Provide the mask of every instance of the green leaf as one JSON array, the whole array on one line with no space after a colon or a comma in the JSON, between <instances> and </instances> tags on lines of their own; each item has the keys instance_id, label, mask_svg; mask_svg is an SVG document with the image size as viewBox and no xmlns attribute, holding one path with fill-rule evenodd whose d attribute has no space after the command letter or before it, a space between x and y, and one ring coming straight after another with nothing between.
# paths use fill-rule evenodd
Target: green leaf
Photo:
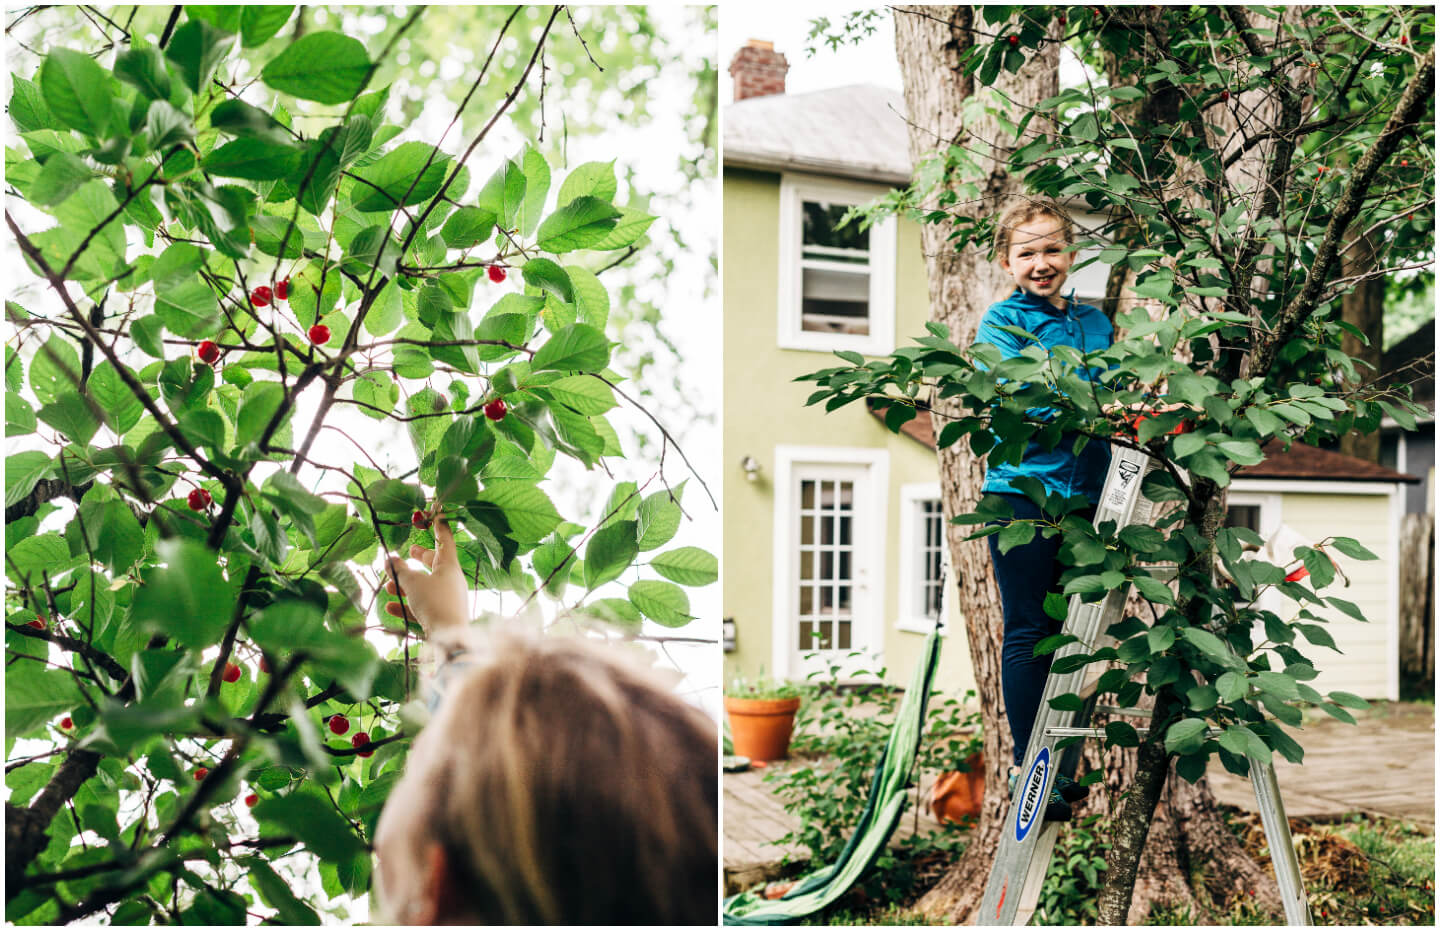
<instances>
[{"instance_id":1,"label":"green leaf","mask_svg":"<svg viewBox=\"0 0 1440 931\"><path fill-rule=\"evenodd\" d=\"M65 126L97 138L108 137L119 118L112 95L110 78L100 66L87 55L68 49L53 49L45 58L40 70L39 83L48 110Z\"/></svg>"},{"instance_id":2,"label":"green leaf","mask_svg":"<svg viewBox=\"0 0 1440 931\"><path fill-rule=\"evenodd\" d=\"M1249 440L1224 440L1215 445L1228 458L1241 465L1248 466L1257 464L1265 459L1258 444Z\"/></svg>"},{"instance_id":3,"label":"green leaf","mask_svg":"<svg viewBox=\"0 0 1440 931\"><path fill-rule=\"evenodd\" d=\"M608 202L613 201L617 192L613 161L609 162L590 162L580 165L568 175L559 190L556 203L562 207L579 197L588 196Z\"/></svg>"},{"instance_id":4,"label":"green leaf","mask_svg":"<svg viewBox=\"0 0 1440 931\"><path fill-rule=\"evenodd\" d=\"M527 284L549 292L568 303L574 301L574 290L568 275L558 263L548 259L537 258L527 261L522 268L522 274Z\"/></svg>"},{"instance_id":5,"label":"green leaf","mask_svg":"<svg viewBox=\"0 0 1440 931\"><path fill-rule=\"evenodd\" d=\"M1349 557L1359 560L1375 560L1379 557L1354 539L1348 537L1338 536L1333 538L1332 543L1337 550Z\"/></svg>"},{"instance_id":6,"label":"green leaf","mask_svg":"<svg viewBox=\"0 0 1440 931\"><path fill-rule=\"evenodd\" d=\"M281 922L290 925L320 925L321 921L315 911L295 896L288 884L267 864L261 859L252 857L239 860L246 876L268 906L276 909Z\"/></svg>"},{"instance_id":7,"label":"green leaf","mask_svg":"<svg viewBox=\"0 0 1440 931\"><path fill-rule=\"evenodd\" d=\"M227 99L216 105L210 114L210 122L213 127L229 134L242 137L256 137L277 142L286 142L291 138L283 125L266 111L238 99Z\"/></svg>"},{"instance_id":8,"label":"green leaf","mask_svg":"<svg viewBox=\"0 0 1440 931\"><path fill-rule=\"evenodd\" d=\"M1226 672L1216 680L1215 687L1221 700L1228 702L1234 702L1244 697L1248 692L1248 687L1243 676L1235 672Z\"/></svg>"},{"instance_id":9,"label":"green leaf","mask_svg":"<svg viewBox=\"0 0 1440 931\"><path fill-rule=\"evenodd\" d=\"M1077 712L1084 708L1085 702L1078 694L1068 693L1051 698L1048 702L1049 707L1058 711Z\"/></svg>"},{"instance_id":10,"label":"green leaf","mask_svg":"<svg viewBox=\"0 0 1440 931\"><path fill-rule=\"evenodd\" d=\"M36 352L31 364L30 377L31 390L42 404L54 401L63 393L78 385L80 373L80 357L68 341L57 334L51 336Z\"/></svg>"},{"instance_id":11,"label":"green leaf","mask_svg":"<svg viewBox=\"0 0 1440 931\"><path fill-rule=\"evenodd\" d=\"M1359 696L1352 693L1341 691L1330 691L1327 696L1330 699L1340 705L1358 710L1364 710L1370 707L1369 702Z\"/></svg>"},{"instance_id":12,"label":"green leaf","mask_svg":"<svg viewBox=\"0 0 1440 931\"><path fill-rule=\"evenodd\" d=\"M285 393L283 386L276 382L255 381L244 390L236 421L236 444L241 447L258 440L283 401Z\"/></svg>"},{"instance_id":13,"label":"green leaf","mask_svg":"<svg viewBox=\"0 0 1440 931\"><path fill-rule=\"evenodd\" d=\"M501 510L510 524L510 535L520 543L538 543L551 533L562 519L545 492L530 483L516 481L495 481L486 485L479 495L479 500L493 504Z\"/></svg>"},{"instance_id":14,"label":"green leaf","mask_svg":"<svg viewBox=\"0 0 1440 931\"><path fill-rule=\"evenodd\" d=\"M7 508L11 507L27 497L41 478L49 471L52 462L51 457L44 452L30 449L5 458L5 503Z\"/></svg>"},{"instance_id":15,"label":"green leaf","mask_svg":"<svg viewBox=\"0 0 1440 931\"><path fill-rule=\"evenodd\" d=\"M156 101L169 99L171 90L171 78L160 50L152 46L141 46L137 45L124 50L116 58L113 71L116 77L136 88L149 99Z\"/></svg>"},{"instance_id":16,"label":"green leaf","mask_svg":"<svg viewBox=\"0 0 1440 931\"><path fill-rule=\"evenodd\" d=\"M496 218L492 212L476 207L462 207L454 212L446 221L441 230L441 236L450 248L468 249L488 239L495 230Z\"/></svg>"},{"instance_id":17,"label":"green leaf","mask_svg":"<svg viewBox=\"0 0 1440 931\"><path fill-rule=\"evenodd\" d=\"M212 175L261 181L276 180L286 177L298 168L302 154L300 149L292 145L258 137L244 137L229 142L214 151L202 161L203 168Z\"/></svg>"},{"instance_id":18,"label":"green leaf","mask_svg":"<svg viewBox=\"0 0 1440 931\"><path fill-rule=\"evenodd\" d=\"M532 360L532 370L537 372L550 370L582 372L597 372L605 368L609 362L610 344L601 331L584 324L576 324L552 336L537 352Z\"/></svg>"},{"instance_id":19,"label":"green leaf","mask_svg":"<svg viewBox=\"0 0 1440 931\"><path fill-rule=\"evenodd\" d=\"M416 141L405 143L387 153L374 164L356 171L355 208L363 212L390 212L400 207L421 203L434 196L439 190L450 168L450 157L429 144Z\"/></svg>"},{"instance_id":20,"label":"green leaf","mask_svg":"<svg viewBox=\"0 0 1440 931\"><path fill-rule=\"evenodd\" d=\"M165 57L175 65L186 85L196 94L208 85L215 68L234 42L234 36L202 20L193 19L176 29L165 51Z\"/></svg>"},{"instance_id":21,"label":"green leaf","mask_svg":"<svg viewBox=\"0 0 1440 931\"><path fill-rule=\"evenodd\" d=\"M42 407L37 413L39 420L55 428L72 441L83 446L88 444L101 426L89 407L77 392L72 391L61 395L56 401Z\"/></svg>"},{"instance_id":22,"label":"green leaf","mask_svg":"<svg viewBox=\"0 0 1440 931\"><path fill-rule=\"evenodd\" d=\"M580 196L554 212L541 223L537 232L537 246L543 250L554 253L561 253L589 247L598 242L615 226L620 213L609 203L590 196Z\"/></svg>"},{"instance_id":23,"label":"green leaf","mask_svg":"<svg viewBox=\"0 0 1440 931\"><path fill-rule=\"evenodd\" d=\"M57 152L49 158L41 169L29 193L29 200L37 206L51 206L62 202L89 180L95 177L95 172L76 156L66 152Z\"/></svg>"},{"instance_id":24,"label":"green leaf","mask_svg":"<svg viewBox=\"0 0 1440 931\"><path fill-rule=\"evenodd\" d=\"M1205 720L1196 718L1186 718L1171 726L1166 733L1165 746L1167 752L1181 755L1193 752L1200 747L1207 724Z\"/></svg>"},{"instance_id":25,"label":"green leaf","mask_svg":"<svg viewBox=\"0 0 1440 931\"><path fill-rule=\"evenodd\" d=\"M493 214L501 225L510 229L523 205L527 186L527 182L523 169L508 158L504 163L487 181L480 191L478 198L479 208Z\"/></svg>"},{"instance_id":26,"label":"green leaf","mask_svg":"<svg viewBox=\"0 0 1440 931\"><path fill-rule=\"evenodd\" d=\"M672 583L658 580L643 580L630 585L629 599L642 614L662 626L673 628L681 627L694 619L689 613L689 600L684 591Z\"/></svg>"},{"instance_id":27,"label":"green leaf","mask_svg":"<svg viewBox=\"0 0 1440 931\"><path fill-rule=\"evenodd\" d=\"M5 679L5 725L7 738L12 740L40 727L50 720L83 704L83 700L72 676L65 671L47 668L35 662L15 662L8 667Z\"/></svg>"},{"instance_id":28,"label":"green leaf","mask_svg":"<svg viewBox=\"0 0 1440 931\"><path fill-rule=\"evenodd\" d=\"M294 5L246 4L241 7L240 20L240 30L242 38L242 47L248 49L258 47L276 35L289 19L294 10ZM288 921L293 924L306 922Z\"/></svg>"},{"instance_id":29,"label":"green leaf","mask_svg":"<svg viewBox=\"0 0 1440 931\"><path fill-rule=\"evenodd\" d=\"M46 533L21 539L9 545L6 551L7 570L13 570L19 578L45 568L53 574L71 561L69 548L63 537L55 533Z\"/></svg>"},{"instance_id":30,"label":"green leaf","mask_svg":"<svg viewBox=\"0 0 1440 931\"><path fill-rule=\"evenodd\" d=\"M669 542L674 536L680 525L682 514L679 504L672 500L668 491L659 491L645 498L639 507L639 551L650 551Z\"/></svg>"},{"instance_id":31,"label":"green leaf","mask_svg":"<svg viewBox=\"0 0 1440 931\"><path fill-rule=\"evenodd\" d=\"M186 279L198 272L205 264L205 253L198 246L184 242L178 242L169 246L157 257L152 265L150 274L158 292L169 288L177 281Z\"/></svg>"},{"instance_id":32,"label":"green leaf","mask_svg":"<svg viewBox=\"0 0 1440 931\"><path fill-rule=\"evenodd\" d=\"M679 584L690 586L701 586L710 584L718 580L718 558L699 547L687 546L677 548L657 555L651 559L650 566L661 575Z\"/></svg>"},{"instance_id":33,"label":"green leaf","mask_svg":"<svg viewBox=\"0 0 1440 931\"><path fill-rule=\"evenodd\" d=\"M604 583L618 578L633 562L639 551L637 540L637 525L635 521L626 520L608 524L593 534L586 548L583 566L584 579L587 589L593 590Z\"/></svg>"},{"instance_id":34,"label":"green leaf","mask_svg":"<svg viewBox=\"0 0 1440 931\"><path fill-rule=\"evenodd\" d=\"M328 802L306 792L300 791L263 800L252 810L258 820L273 825L284 834L296 836L314 853L322 859L331 861L346 860L366 853L366 848L347 823Z\"/></svg>"},{"instance_id":35,"label":"green leaf","mask_svg":"<svg viewBox=\"0 0 1440 931\"><path fill-rule=\"evenodd\" d=\"M557 380L549 384L546 389L555 400L566 405L587 416L601 415L615 406L614 394L610 386L600 379L591 375L572 375Z\"/></svg>"},{"instance_id":36,"label":"green leaf","mask_svg":"<svg viewBox=\"0 0 1440 931\"><path fill-rule=\"evenodd\" d=\"M1187 641L1199 649L1206 657L1219 664L1228 667L1234 664L1237 660L1233 653L1221 639L1212 633L1195 627L1187 627L1182 629L1181 636Z\"/></svg>"},{"instance_id":37,"label":"green leaf","mask_svg":"<svg viewBox=\"0 0 1440 931\"><path fill-rule=\"evenodd\" d=\"M641 211L623 207L619 211L619 216L615 224L607 234L587 248L596 251L606 251L628 247L641 238L648 230L656 218Z\"/></svg>"},{"instance_id":38,"label":"green leaf","mask_svg":"<svg viewBox=\"0 0 1440 931\"><path fill-rule=\"evenodd\" d=\"M144 572L132 606L132 619L144 627L165 633L186 648L201 649L220 642L233 612L235 593L227 584L214 552L196 541L171 539L158 541L155 549L164 567L152 567Z\"/></svg>"},{"instance_id":39,"label":"green leaf","mask_svg":"<svg viewBox=\"0 0 1440 931\"><path fill-rule=\"evenodd\" d=\"M156 289L155 314L168 330L177 336L186 339L199 339L213 337L219 333L222 322L219 304L214 292L209 286L197 276L178 282L172 281Z\"/></svg>"},{"instance_id":40,"label":"green leaf","mask_svg":"<svg viewBox=\"0 0 1440 931\"><path fill-rule=\"evenodd\" d=\"M363 43L352 37L331 31L308 33L291 44L263 67L260 78L271 87L299 98L330 104L348 103L363 91L372 67Z\"/></svg>"},{"instance_id":41,"label":"green leaf","mask_svg":"<svg viewBox=\"0 0 1440 931\"><path fill-rule=\"evenodd\" d=\"M527 145L521 159L521 167L526 180L526 188L520 211L516 220L521 235L528 236L532 234L541 215L551 181L550 169L543 155L533 145Z\"/></svg>"},{"instance_id":42,"label":"green leaf","mask_svg":"<svg viewBox=\"0 0 1440 931\"><path fill-rule=\"evenodd\" d=\"M365 487L365 498L377 512L387 515L398 515L409 517L414 511L425 508L425 495L419 487L396 479L380 479Z\"/></svg>"}]
</instances>

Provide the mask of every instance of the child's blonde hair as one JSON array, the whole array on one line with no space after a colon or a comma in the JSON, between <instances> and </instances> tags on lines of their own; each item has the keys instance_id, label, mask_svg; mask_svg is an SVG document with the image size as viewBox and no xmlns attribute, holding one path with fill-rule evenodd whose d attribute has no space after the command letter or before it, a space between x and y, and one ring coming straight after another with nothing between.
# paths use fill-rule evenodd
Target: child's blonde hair
<instances>
[{"instance_id":1,"label":"child's blonde hair","mask_svg":"<svg viewBox=\"0 0 1440 931\"><path fill-rule=\"evenodd\" d=\"M1074 223L1064 208L1054 201L1023 198L1013 198L997 218L993 238L994 247L993 256L996 261L1007 259L1014 230L1021 225L1042 216L1052 217L1061 224L1063 237L1067 244L1074 244Z\"/></svg>"},{"instance_id":2,"label":"child's blonde hair","mask_svg":"<svg viewBox=\"0 0 1440 931\"><path fill-rule=\"evenodd\" d=\"M708 716L678 697L660 675L625 648L581 636L545 636L512 627L491 631L475 653L473 669L460 668L448 685L440 708L414 743L402 788L416 794L403 848L419 864L432 843L443 847L464 915L452 917L487 924L567 925L714 924L717 910L718 740ZM416 890L385 889L390 904L406 901Z\"/></svg>"}]
</instances>

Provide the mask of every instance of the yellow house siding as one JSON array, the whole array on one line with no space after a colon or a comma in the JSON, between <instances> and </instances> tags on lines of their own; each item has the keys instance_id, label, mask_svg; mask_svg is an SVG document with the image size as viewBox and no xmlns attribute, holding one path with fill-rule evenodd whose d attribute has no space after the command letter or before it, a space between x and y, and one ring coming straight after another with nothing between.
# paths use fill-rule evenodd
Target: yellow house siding
<instances>
[{"instance_id":1,"label":"yellow house siding","mask_svg":"<svg viewBox=\"0 0 1440 931\"><path fill-rule=\"evenodd\" d=\"M899 613L899 486L938 480L935 454L910 439L892 434L857 404L826 414L822 407L805 407L814 385L793 381L798 376L839 362L831 353L779 349L777 342L780 175L727 168L724 177L722 277L724 292L723 543L723 615L736 621L737 649L726 656L726 677L773 672L773 597L777 558L774 545L776 446L848 447L887 450L889 475L884 499L886 553L884 559L883 646L889 681L904 684L918 658L924 636L895 629ZM927 278L916 225L903 221L899 224L896 261L896 345L905 345L923 332L928 315ZM954 695L974 686L961 621L951 616L937 686ZM750 455L761 465L757 482L747 481L740 462Z\"/></svg>"},{"instance_id":2,"label":"yellow house siding","mask_svg":"<svg viewBox=\"0 0 1440 931\"><path fill-rule=\"evenodd\" d=\"M1391 582L1397 561L1391 522L1391 497L1387 495L1285 493L1282 497L1282 522L1316 542L1335 535L1352 537L1380 558L1368 561L1354 560L1332 549L1328 550L1350 583L1347 587L1341 575L1320 594L1333 595L1357 604L1369 622L1358 622L1330 606L1309 606L1312 612L1326 619L1325 625L1341 652L1305 643L1296 646L1302 653L1313 660L1321 675L1309 684L1324 693L1335 689L1356 693L1368 698L1397 698L1390 673L1397 648L1393 626L1396 593ZM1288 618L1299 612L1299 606L1285 598Z\"/></svg>"}]
</instances>

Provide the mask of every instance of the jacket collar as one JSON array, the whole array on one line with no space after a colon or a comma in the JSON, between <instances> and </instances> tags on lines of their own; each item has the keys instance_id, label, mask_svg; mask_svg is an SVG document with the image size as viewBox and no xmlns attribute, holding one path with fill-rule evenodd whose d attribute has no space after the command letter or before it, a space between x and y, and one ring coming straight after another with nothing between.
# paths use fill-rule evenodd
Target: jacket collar
<instances>
[{"instance_id":1,"label":"jacket collar","mask_svg":"<svg viewBox=\"0 0 1440 931\"><path fill-rule=\"evenodd\" d=\"M1022 309L1040 311L1053 316L1060 316L1065 314L1075 305L1074 288L1066 297L1066 309L1056 307L1047 299L1037 297L1016 286L1009 300L1016 302Z\"/></svg>"}]
</instances>

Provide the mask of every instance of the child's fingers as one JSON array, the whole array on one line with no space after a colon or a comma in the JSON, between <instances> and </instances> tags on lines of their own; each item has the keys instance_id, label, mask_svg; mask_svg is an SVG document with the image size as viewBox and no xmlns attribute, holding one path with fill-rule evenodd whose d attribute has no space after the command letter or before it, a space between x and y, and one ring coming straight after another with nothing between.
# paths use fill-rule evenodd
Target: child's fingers
<instances>
[{"instance_id":1,"label":"child's fingers","mask_svg":"<svg viewBox=\"0 0 1440 931\"><path fill-rule=\"evenodd\" d=\"M386 612L398 618L407 619L411 619L408 611L397 602L392 602L385 605Z\"/></svg>"},{"instance_id":2,"label":"child's fingers","mask_svg":"<svg viewBox=\"0 0 1440 931\"><path fill-rule=\"evenodd\" d=\"M436 560L442 564L447 560L453 560L455 556L455 548L453 532L444 518L440 516L433 525L433 530L436 542L435 554Z\"/></svg>"},{"instance_id":3,"label":"child's fingers","mask_svg":"<svg viewBox=\"0 0 1440 931\"><path fill-rule=\"evenodd\" d=\"M401 560L392 555L387 558L386 565L392 580L403 588L411 584L415 579L417 571Z\"/></svg>"},{"instance_id":4,"label":"child's fingers","mask_svg":"<svg viewBox=\"0 0 1440 931\"><path fill-rule=\"evenodd\" d=\"M420 562L428 568L433 568L433 564L435 556L435 551L417 544L410 547L410 558L414 559Z\"/></svg>"}]
</instances>

